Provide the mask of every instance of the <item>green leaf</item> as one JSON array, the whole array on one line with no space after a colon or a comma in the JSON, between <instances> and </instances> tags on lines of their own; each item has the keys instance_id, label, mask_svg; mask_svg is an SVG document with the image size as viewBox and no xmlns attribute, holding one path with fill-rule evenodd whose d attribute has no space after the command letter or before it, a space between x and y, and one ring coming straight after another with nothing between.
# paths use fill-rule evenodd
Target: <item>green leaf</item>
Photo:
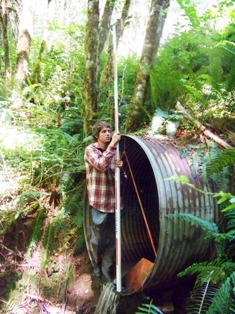
<instances>
[{"instance_id":1,"label":"green leaf","mask_svg":"<svg viewBox=\"0 0 235 314\"><path fill-rule=\"evenodd\" d=\"M171 177L164 179L166 180L179 181L183 184L189 184L189 181L188 177L184 176L171 176Z\"/></svg>"},{"instance_id":2,"label":"green leaf","mask_svg":"<svg viewBox=\"0 0 235 314\"><path fill-rule=\"evenodd\" d=\"M226 211L235 209L235 203L232 204L223 209L222 212L226 212Z\"/></svg>"}]
</instances>

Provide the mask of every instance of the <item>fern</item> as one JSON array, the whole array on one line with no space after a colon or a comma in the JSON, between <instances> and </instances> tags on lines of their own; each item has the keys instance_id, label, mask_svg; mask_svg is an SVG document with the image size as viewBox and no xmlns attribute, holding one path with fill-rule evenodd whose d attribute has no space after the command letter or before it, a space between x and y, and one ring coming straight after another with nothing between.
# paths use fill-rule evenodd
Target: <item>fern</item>
<instances>
[{"instance_id":1,"label":"fern","mask_svg":"<svg viewBox=\"0 0 235 314\"><path fill-rule=\"evenodd\" d=\"M210 176L215 173L217 173L223 170L223 168L230 166L234 164L235 164L235 148L230 148L232 149L227 149L218 154L219 155L207 163L206 168L207 175Z\"/></svg>"},{"instance_id":2,"label":"fern","mask_svg":"<svg viewBox=\"0 0 235 314\"><path fill-rule=\"evenodd\" d=\"M152 304L152 300L150 303L151 304L144 304L139 307L138 306L138 310L141 310L139 311L134 313L137 314L164 314L158 307Z\"/></svg>"},{"instance_id":3,"label":"fern","mask_svg":"<svg viewBox=\"0 0 235 314\"><path fill-rule=\"evenodd\" d=\"M45 217L44 207L42 205L38 213L34 224L31 238L30 242L26 255L26 257L29 257L32 252L36 247L37 244L41 237L42 233L43 221Z\"/></svg>"},{"instance_id":4,"label":"fern","mask_svg":"<svg viewBox=\"0 0 235 314\"><path fill-rule=\"evenodd\" d=\"M234 313L235 289L235 272L232 272L230 276L225 278L221 283L215 283L217 284L212 283L213 278L209 276L208 280L204 282L200 285L196 284L192 292L190 297L187 301L186 309L187 313L194 314L198 313L205 314L229 314ZM210 273L213 274L213 271Z\"/></svg>"},{"instance_id":5,"label":"fern","mask_svg":"<svg viewBox=\"0 0 235 314\"><path fill-rule=\"evenodd\" d=\"M50 226L47 226L43 239L42 244L43 242L42 258L41 263L43 268L47 265L48 261L49 252L53 243L54 237L54 226L52 225L48 225Z\"/></svg>"},{"instance_id":6,"label":"fern","mask_svg":"<svg viewBox=\"0 0 235 314\"><path fill-rule=\"evenodd\" d=\"M1 226L0 231L0 235L3 235L9 231L12 226L12 225L16 220L16 211L14 210L8 210L6 211L0 210L0 222Z\"/></svg>"},{"instance_id":7,"label":"fern","mask_svg":"<svg viewBox=\"0 0 235 314\"><path fill-rule=\"evenodd\" d=\"M208 237L215 237L219 232L219 230L216 224L201 219L191 214L185 213L178 213L176 214L172 214L166 215L166 217L171 218L177 217L180 219L193 224L198 227L199 227L208 231Z\"/></svg>"},{"instance_id":8,"label":"fern","mask_svg":"<svg viewBox=\"0 0 235 314\"><path fill-rule=\"evenodd\" d=\"M225 281L221 287L218 290L215 295L213 299L213 302L206 313L207 314L231 314L235 312L235 272L233 272Z\"/></svg>"},{"instance_id":9,"label":"fern","mask_svg":"<svg viewBox=\"0 0 235 314\"><path fill-rule=\"evenodd\" d=\"M42 197L42 192L38 191L32 191L28 192L22 192L18 200L16 208L15 217L16 219L21 216L27 216L27 214L29 214L33 212L37 209L39 204L38 199L41 195Z\"/></svg>"},{"instance_id":10,"label":"fern","mask_svg":"<svg viewBox=\"0 0 235 314\"><path fill-rule=\"evenodd\" d=\"M219 204L224 204L226 207L225 206L222 210L222 212L227 212L227 211L235 209L235 196L234 196L230 193L226 193L222 191L218 192L220 193L216 193L212 196L215 197L219 197L219 200L216 202Z\"/></svg>"},{"instance_id":11,"label":"fern","mask_svg":"<svg viewBox=\"0 0 235 314\"><path fill-rule=\"evenodd\" d=\"M195 285L196 287L200 286L209 280L214 284L221 284L234 270L235 272L235 263L217 258L217 259L214 260L209 262L208 261L199 263L195 263L186 268L186 269L178 274L178 277L182 277L191 275L192 276L197 276L197 281L196 279Z\"/></svg>"},{"instance_id":12,"label":"fern","mask_svg":"<svg viewBox=\"0 0 235 314\"><path fill-rule=\"evenodd\" d=\"M226 213L227 225L225 229L226 233L215 233L209 229L209 234L213 236L214 235L217 251L217 256L223 256L223 258L218 258L208 262L196 263L191 265L185 270L178 274L179 277L189 276L196 276L196 281L190 298L187 303L187 313L198 314L213 314L217 313L226 314L234 313L235 275L235 263L229 260L229 256L233 257L233 252L229 252L233 250L231 243L234 238L234 219L235 215L234 210L230 212ZM223 195L221 196L226 199L227 195ZM220 245L220 252L218 248Z\"/></svg>"},{"instance_id":13,"label":"fern","mask_svg":"<svg viewBox=\"0 0 235 314\"><path fill-rule=\"evenodd\" d=\"M230 232L234 232L235 228L235 210L232 210L225 213L225 218L227 221L226 228L228 231L228 232L232 231Z\"/></svg>"},{"instance_id":14,"label":"fern","mask_svg":"<svg viewBox=\"0 0 235 314\"><path fill-rule=\"evenodd\" d=\"M187 300L186 307L186 313L195 314L206 314L208 309L212 303L213 302L213 298L217 291L216 287L210 284L210 278L208 281L204 283L200 286L196 286L193 290L191 294L189 299Z\"/></svg>"}]
</instances>

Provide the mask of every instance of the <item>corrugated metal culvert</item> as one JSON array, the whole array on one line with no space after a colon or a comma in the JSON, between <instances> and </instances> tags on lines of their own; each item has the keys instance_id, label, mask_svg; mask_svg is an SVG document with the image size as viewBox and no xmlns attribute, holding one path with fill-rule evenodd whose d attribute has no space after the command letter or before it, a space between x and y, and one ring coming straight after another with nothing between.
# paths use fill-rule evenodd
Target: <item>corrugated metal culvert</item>
<instances>
[{"instance_id":1,"label":"corrugated metal culvert","mask_svg":"<svg viewBox=\"0 0 235 314\"><path fill-rule=\"evenodd\" d=\"M214 199L209 194L198 191L212 192L214 186L205 185L199 177L193 177L189 164L185 158L181 158L178 150L171 145L154 139L123 135L120 144L120 153L124 161L123 169L126 175L122 180L121 193L125 206L122 217L122 259L123 271L126 273L143 258L150 261L154 264L145 276L141 288L148 289L170 286L179 272L192 263L202 261L210 257L212 253L211 244L205 237L205 230L197 225L170 214L188 213L210 222L218 223L218 208ZM92 262L93 256L89 239L90 221L90 214L89 207L86 203L84 214L84 228L87 248ZM192 184L196 186L198 190L191 188L178 181L166 180L173 176L186 176ZM149 231L146 226L141 207L143 208ZM152 238L153 247L148 233ZM139 199L136 192L137 188Z\"/></svg>"}]
</instances>

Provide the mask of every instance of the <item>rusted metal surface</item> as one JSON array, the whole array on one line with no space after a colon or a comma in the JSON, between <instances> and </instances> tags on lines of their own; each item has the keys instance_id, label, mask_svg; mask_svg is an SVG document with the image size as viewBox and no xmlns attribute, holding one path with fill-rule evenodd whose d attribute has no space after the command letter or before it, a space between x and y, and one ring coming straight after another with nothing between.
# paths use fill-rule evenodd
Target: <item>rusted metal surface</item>
<instances>
[{"instance_id":1,"label":"rusted metal surface","mask_svg":"<svg viewBox=\"0 0 235 314\"><path fill-rule=\"evenodd\" d=\"M176 277L178 272L194 262L202 261L211 256L211 243L205 239L205 232L202 228L171 215L179 213L188 213L210 222L218 222L218 209L213 197L175 181L167 179L173 176L187 176L190 182L199 189L211 193L211 187L204 184L199 177L193 177L190 167L186 159L182 159L178 151L170 145L156 140L132 136L122 136L120 151L124 161L123 169L125 173L122 180L121 192L125 206L122 215L122 259L123 267L127 269L137 263L144 257L155 264L143 282L143 288L155 288L169 286ZM149 226L157 255L154 254L134 187L125 158L125 153L130 164ZM89 242L90 213L86 205L84 220L86 241L89 254L92 261L92 249Z\"/></svg>"}]
</instances>

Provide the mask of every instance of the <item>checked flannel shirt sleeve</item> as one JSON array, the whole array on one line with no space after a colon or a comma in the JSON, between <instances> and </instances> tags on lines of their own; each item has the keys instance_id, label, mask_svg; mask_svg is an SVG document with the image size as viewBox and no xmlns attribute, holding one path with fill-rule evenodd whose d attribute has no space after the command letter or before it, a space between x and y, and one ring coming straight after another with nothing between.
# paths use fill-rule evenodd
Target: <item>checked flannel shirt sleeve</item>
<instances>
[{"instance_id":1,"label":"checked flannel shirt sleeve","mask_svg":"<svg viewBox=\"0 0 235 314\"><path fill-rule=\"evenodd\" d=\"M110 145L108 147L104 152L98 145L98 143L94 143L86 147L84 157L86 169L86 173L87 189L88 194L89 204L96 209L107 213L115 211L115 168L114 157L116 152L116 148Z\"/></svg>"}]
</instances>

